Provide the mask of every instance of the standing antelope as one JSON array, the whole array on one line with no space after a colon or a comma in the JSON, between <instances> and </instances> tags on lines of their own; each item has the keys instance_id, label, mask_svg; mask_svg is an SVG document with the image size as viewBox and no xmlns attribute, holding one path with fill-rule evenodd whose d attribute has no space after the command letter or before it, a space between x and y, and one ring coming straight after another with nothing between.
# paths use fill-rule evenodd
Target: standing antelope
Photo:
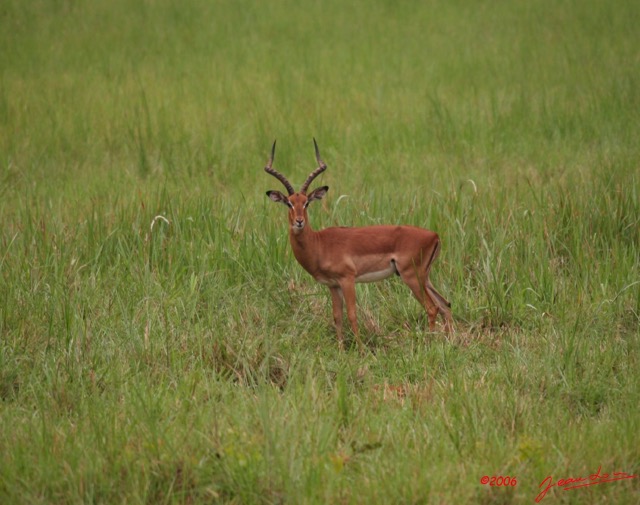
<instances>
[{"instance_id":1,"label":"standing antelope","mask_svg":"<svg viewBox=\"0 0 640 505\"><path fill-rule=\"evenodd\" d=\"M340 347L343 348L343 297L346 304L349 321L357 343L361 345L357 328L355 283L380 281L394 274L399 275L428 313L430 331L434 331L437 314L441 310L445 323L445 331L451 331L452 320L449 302L435 290L428 277L432 265L440 251L440 239L435 232L413 226L381 225L362 227L331 227L315 232L308 223L307 207L312 201L322 199L328 191L328 186L319 187L307 194L307 190L312 181L328 167L321 159L317 144L314 138L315 155L319 166L307 178L297 193L283 174L272 168L276 145L275 140L265 171L277 178L287 190L288 197L279 191L271 190L266 193L272 201L282 203L288 207L289 237L294 256L303 268L317 281L328 286L332 296L333 316Z\"/></svg>"}]
</instances>

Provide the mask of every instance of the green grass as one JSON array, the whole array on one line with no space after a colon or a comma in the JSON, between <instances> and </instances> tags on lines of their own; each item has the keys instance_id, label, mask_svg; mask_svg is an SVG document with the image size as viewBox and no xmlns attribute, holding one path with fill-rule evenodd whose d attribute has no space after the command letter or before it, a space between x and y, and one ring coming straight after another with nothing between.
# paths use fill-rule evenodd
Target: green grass
<instances>
[{"instance_id":1,"label":"green grass","mask_svg":"<svg viewBox=\"0 0 640 505\"><path fill-rule=\"evenodd\" d=\"M533 503L544 477L582 477L598 471L640 474L640 88L638 4L631 1L364 2L138 1L6 1L0 6L0 434L0 503L456 503L507 504ZM262 170L274 138L279 139L275 164L297 187L314 167L312 136L317 139L329 170L318 180L331 187L328 198L310 208L313 227L401 222L433 229L443 238L443 250L431 274L435 286L452 302L456 333L428 333L426 316L399 280L358 286L359 322L369 352L339 351L332 326L329 292L303 272L289 250L285 210L270 203L263 192L280 187ZM638 503L640 478L567 491L552 488L542 503ZM514 487L482 486L482 476L516 476Z\"/></svg>"}]
</instances>

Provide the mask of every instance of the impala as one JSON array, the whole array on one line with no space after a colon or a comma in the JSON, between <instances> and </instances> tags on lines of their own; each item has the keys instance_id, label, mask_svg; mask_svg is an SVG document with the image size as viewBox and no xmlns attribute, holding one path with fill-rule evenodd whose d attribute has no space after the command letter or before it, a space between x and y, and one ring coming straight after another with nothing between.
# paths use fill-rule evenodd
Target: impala
<instances>
[{"instance_id":1,"label":"impala","mask_svg":"<svg viewBox=\"0 0 640 505\"><path fill-rule=\"evenodd\" d=\"M289 238L295 258L306 271L317 281L330 289L333 309L333 317L340 347L343 348L343 299L346 304L348 318L355 338L360 346L356 313L356 283L378 281L396 274L406 283L428 314L430 331L434 331L438 312L443 314L445 331L451 332L452 320L449 302L435 290L429 279L430 268L440 252L440 239L435 232L412 226L382 225L359 227L332 227L317 231L313 230L308 221L307 207L311 202L322 199L330 188L326 186L319 187L307 194L308 189L313 180L328 168L321 159L318 146L314 138L315 153L318 167L308 176L297 193L284 175L272 168L276 145L274 141L265 171L279 180L287 190L287 196L275 189L266 193L272 201L288 206Z\"/></svg>"}]
</instances>

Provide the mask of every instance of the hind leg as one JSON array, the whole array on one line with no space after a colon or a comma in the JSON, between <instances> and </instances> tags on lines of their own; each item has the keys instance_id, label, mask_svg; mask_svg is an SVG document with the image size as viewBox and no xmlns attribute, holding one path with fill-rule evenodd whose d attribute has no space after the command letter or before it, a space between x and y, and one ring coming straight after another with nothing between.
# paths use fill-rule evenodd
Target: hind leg
<instances>
[{"instance_id":1,"label":"hind leg","mask_svg":"<svg viewBox=\"0 0 640 505\"><path fill-rule=\"evenodd\" d=\"M403 281L411 290L414 296L421 304L427 313L429 322L429 327L430 331L435 331L437 315L440 310L439 306L434 297L427 288L427 281L426 274L418 272L413 268L398 271Z\"/></svg>"},{"instance_id":2,"label":"hind leg","mask_svg":"<svg viewBox=\"0 0 640 505\"><path fill-rule=\"evenodd\" d=\"M451 305L433 286L427 277L426 286L427 290L432 296L434 300L438 305L439 309L443 316L444 320L444 329L446 333L451 333L453 329L453 321L450 307Z\"/></svg>"}]
</instances>

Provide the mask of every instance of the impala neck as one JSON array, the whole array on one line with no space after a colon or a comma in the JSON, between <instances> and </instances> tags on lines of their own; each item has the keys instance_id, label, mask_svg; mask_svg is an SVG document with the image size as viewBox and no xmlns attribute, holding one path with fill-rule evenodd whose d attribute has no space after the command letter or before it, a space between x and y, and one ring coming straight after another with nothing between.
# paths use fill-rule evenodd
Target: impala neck
<instances>
[{"instance_id":1,"label":"impala neck","mask_svg":"<svg viewBox=\"0 0 640 505\"><path fill-rule=\"evenodd\" d=\"M314 269L314 265L316 261L315 256L317 249L316 244L318 233L312 229L307 219L307 221L304 228L296 233L290 227L289 237L294 255L303 268L310 272Z\"/></svg>"}]
</instances>

